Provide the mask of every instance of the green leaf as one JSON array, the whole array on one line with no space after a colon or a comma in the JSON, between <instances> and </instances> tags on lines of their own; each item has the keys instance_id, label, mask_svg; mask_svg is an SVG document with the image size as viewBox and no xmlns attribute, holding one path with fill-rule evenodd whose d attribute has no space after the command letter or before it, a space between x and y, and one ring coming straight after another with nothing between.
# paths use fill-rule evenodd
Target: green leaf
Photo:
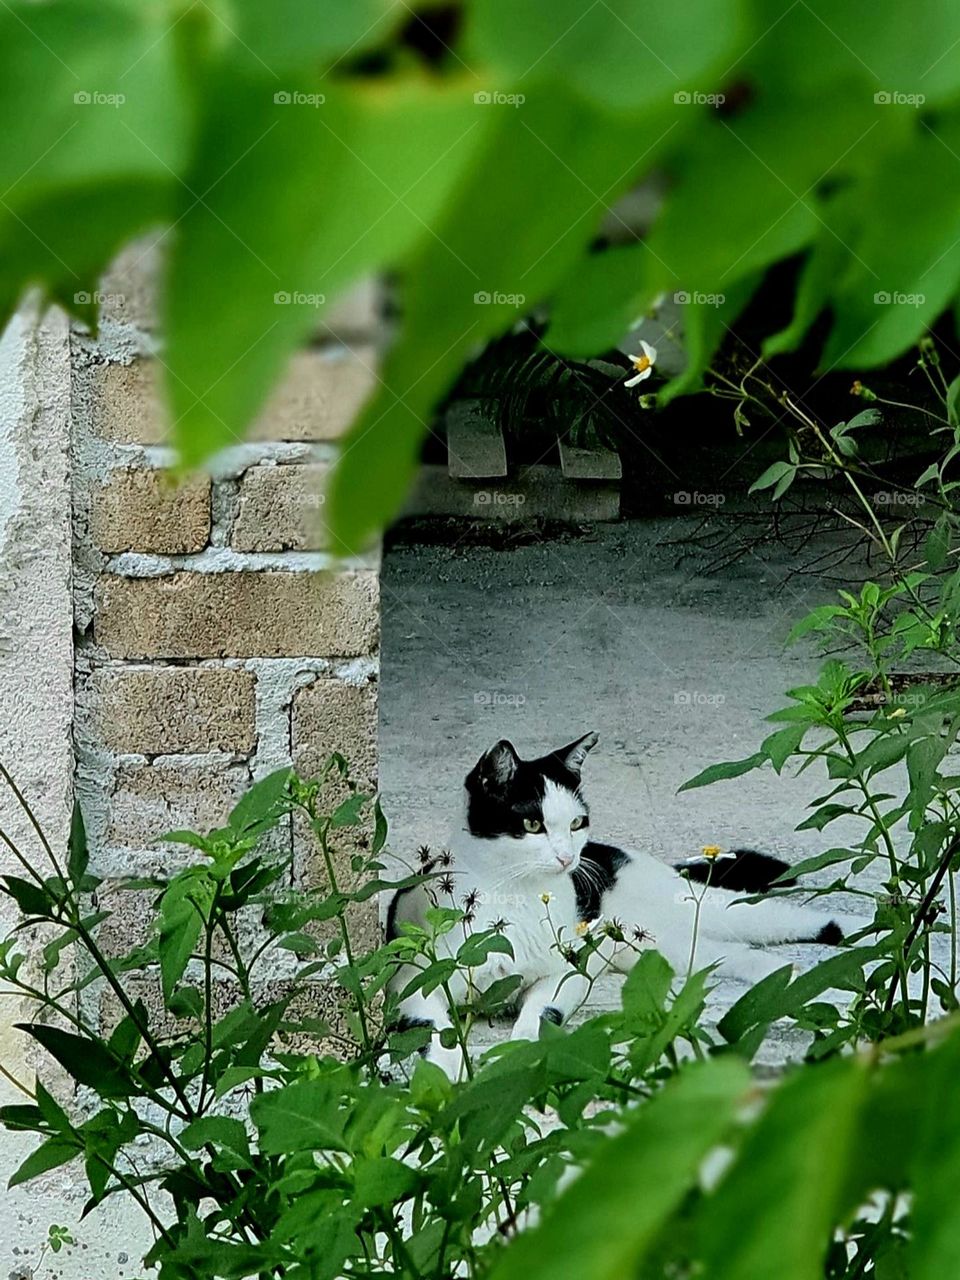
<instances>
[{"instance_id":1,"label":"green leaf","mask_svg":"<svg viewBox=\"0 0 960 1280\"><path fill-rule=\"evenodd\" d=\"M738 1099L750 1084L746 1065L730 1057L687 1068L652 1099L626 1118L626 1130L606 1143L592 1163L545 1216L542 1225L518 1235L492 1274L492 1280L537 1280L541 1277L576 1276L581 1280L617 1280L634 1274L666 1221L696 1184L701 1160L724 1137L733 1120Z\"/></svg>"},{"instance_id":2,"label":"green leaf","mask_svg":"<svg viewBox=\"0 0 960 1280\"><path fill-rule=\"evenodd\" d=\"M75 802L72 813L68 852L68 860L67 869L70 880L74 887L81 885L89 864L89 853L84 822L80 808L79 803Z\"/></svg>"},{"instance_id":3,"label":"green leaf","mask_svg":"<svg viewBox=\"0 0 960 1280\"><path fill-rule=\"evenodd\" d=\"M849 267L839 278L831 299L836 318L821 360L824 368L854 368L883 363L904 353L948 305L960 282L960 166L956 163L957 128L941 122L935 128L927 123L866 176L860 194L861 207L871 210L852 242ZM903 236L904 218L910 218L910 235Z\"/></svg>"},{"instance_id":4,"label":"green leaf","mask_svg":"<svg viewBox=\"0 0 960 1280\"><path fill-rule=\"evenodd\" d=\"M924 542L924 556L927 564L933 569L939 569L943 567L949 557L951 542L951 523L948 515L944 513L937 519L936 523Z\"/></svg>"},{"instance_id":5,"label":"green leaf","mask_svg":"<svg viewBox=\"0 0 960 1280\"><path fill-rule=\"evenodd\" d=\"M129 1076L100 1042L89 1037L80 1036L45 1024L15 1024L35 1039L64 1067L74 1080L93 1089L104 1098L123 1098L131 1095L136 1087Z\"/></svg>"},{"instance_id":6,"label":"green leaf","mask_svg":"<svg viewBox=\"0 0 960 1280\"><path fill-rule=\"evenodd\" d=\"M330 829L336 829L351 826L356 826L361 823L364 810L370 798L360 793L354 793L339 805L330 817Z\"/></svg>"},{"instance_id":7,"label":"green leaf","mask_svg":"<svg viewBox=\"0 0 960 1280\"><path fill-rule=\"evenodd\" d=\"M553 304L547 338L550 348L565 355L581 357L608 350L619 343L657 292L657 285L651 277L649 250L641 243L591 253L578 261L561 283Z\"/></svg>"},{"instance_id":8,"label":"green leaf","mask_svg":"<svg viewBox=\"0 0 960 1280\"><path fill-rule=\"evenodd\" d=\"M285 805L288 792L288 785L293 775L291 767L283 767L272 772L252 785L245 793L231 812L229 818L229 827L237 831L244 831L263 822L274 818Z\"/></svg>"},{"instance_id":9,"label":"green leaf","mask_svg":"<svg viewBox=\"0 0 960 1280\"><path fill-rule=\"evenodd\" d=\"M308 0L277 0L266 6L258 0L233 0L231 17L239 40L261 64L278 74L290 68L301 68L359 56L366 50L383 42L407 12L399 0L327 0L323 7Z\"/></svg>"},{"instance_id":10,"label":"green leaf","mask_svg":"<svg viewBox=\"0 0 960 1280\"><path fill-rule=\"evenodd\" d=\"M768 758L765 752L759 752L751 756L738 761L722 763L710 766L691 779L683 783L677 792L681 792L710 784L715 782L739 777L760 767L767 762Z\"/></svg>"},{"instance_id":11,"label":"green leaf","mask_svg":"<svg viewBox=\"0 0 960 1280\"><path fill-rule=\"evenodd\" d=\"M3 891L14 900L24 915L50 918L56 901L48 888L16 876L7 875L2 877Z\"/></svg>"},{"instance_id":12,"label":"green leaf","mask_svg":"<svg viewBox=\"0 0 960 1280\"><path fill-rule=\"evenodd\" d=\"M486 338L513 325L554 288L578 258L612 199L629 186L642 165L637 152L637 120L603 115L561 84L547 94L531 94L521 112L485 106L484 147L434 225L435 233L409 261L403 303L407 326L390 352L381 374L385 386L363 412L345 441L329 499L331 521L340 550L363 548L377 528L400 508L418 466L420 445L436 400L446 391L465 357ZM530 201L529 191L550 189L550 200ZM662 129L663 114L647 122L657 138Z\"/></svg>"},{"instance_id":13,"label":"green leaf","mask_svg":"<svg viewBox=\"0 0 960 1280\"><path fill-rule=\"evenodd\" d=\"M928 1100L922 1111L912 1165L914 1189L913 1226L909 1275L912 1280L941 1280L944 1276L957 1274L960 1267L960 1227L955 1210L950 1204L950 1188L955 1187L960 1176L960 1144L956 1140L960 1114L955 1083L960 1062L960 1037L954 1032L946 1043L929 1057L923 1095Z\"/></svg>"},{"instance_id":14,"label":"green leaf","mask_svg":"<svg viewBox=\"0 0 960 1280\"><path fill-rule=\"evenodd\" d=\"M375 820L375 828L371 847L373 856L376 857L384 847L386 843L388 831L387 821L382 810L379 798L376 799L374 808Z\"/></svg>"},{"instance_id":15,"label":"green leaf","mask_svg":"<svg viewBox=\"0 0 960 1280\"><path fill-rule=\"evenodd\" d=\"M848 1165L855 1159L854 1140L858 1134L858 1118L868 1084L867 1069L858 1061L844 1060L797 1072L777 1090L764 1114L748 1135L736 1163L704 1205L699 1224L699 1236L706 1269L717 1280L770 1280L772 1258L780 1280L822 1280L824 1258L841 1211Z\"/></svg>"},{"instance_id":16,"label":"green leaf","mask_svg":"<svg viewBox=\"0 0 960 1280\"><path fill-rule=\"evenodd\" d=\"M241 1121L232 1117L222 1116L203 1116L186 1126L181 1135L181 1140L187 1150L196 1151L210 1144L217 1147L223 1147L249 1161L250 1156L249 1141L245 1128Z\"/></svg>"},{"instance_id":17,"label":"green leaf","mask_svg":"<svg viewBox=\"0 0 960 1280\"><path fill-rule=\"evenodd\" d=\"M27 1157L10 1178L7 1185L11 1189L55 1168L59 1167L76 1157L80 1152L79 1144L57 1137L49 1139Z\"/></svg>"},{"instance_id":18,"label":"green leaf","mask_svg":"<svg viewBox=\"0 0 960 1280\"><path fill-rule=\"evenodd\" d=\"M158 949L164 998L168 1001L181 978L200 937L207 914L214 898L215 886L205 868L194 867L182 872L171 881L160 902L158 921L159 931Z\"/></svg>"},{"instance_id":19,"label":"green leaf","mask_svg":"<svg viewBox=\"0 0 960 1280\"><path fill-rule=\"evenodd\" d=\"M760 274L754 272L743 278L735 278L726 287L726 292L701 295L695 291L684 306L683 335L687 361L685 369L666 384L658 394L658 404L664 406L680 395L692 393L702 388L702 376L760 283Z\"/></svg>"},{"instance_id":20,"label":"green leaf","mask_svg":"<svg viewBox=\"0 0 960 1280\"><path fill-rule=\"evenodd\" d=\"M951 381L947 391L946 402L949 424L955 428L960 426L960 413L958 409L960 405L960 375ZM931 479L939 473L936 464L932 464L917 481L915 486L919 487L927 480Z\"/></svg>"},{"instance_id":21,"label":"green leaf","mask_svg":"<svg viewBox=\"0 0 960 1280\"><path fill-rule=\"evenodd\" d=\"M205 193L203 201L187 197L171 260L167 314L169 393L177 441L188 464L241 437L297 347L315 333L328 307L357 275L397 261L421 238L464 169L489 122L462 84L449 88L416 80L326 80L303 74L291 89L314 98L316 105L285 100L290 94L276 79L247 79L230 65L199 88L208 110L186 186ZM265 216L264 193L269 193L270 216Z\"/></svg>"},{"instance_id":22,"label":"green leaf","mask_svg":"<svg viewBox=\"0 0 960 1280\"><path fill-rule=\"evenodd\" d=\"M808 723L803 722L796 724L792 724L768 736L761 745L761 750L769 759L775 770L779 774L787 760L797 752L809 727Z\"/></svg>"},{"instance_id":23,"label":"green leaf","mask_svg":"<svg viewBox=\"0 0 960 1280\"><path fill-rule=\"evenodd\" d=\"M787 638L787 645L793 644L796 640L812 631L829 631L829 624L832 619L846 612L841 605L824 605L814 609L792 628Z\"/></svg>"},{"instance_id":24,"label":"green leaf","mask_svg":"<svg viewBox=\"0 0 960 1280\"><path fill-rule=\"evenodd\" d=\"M736 282L811 243L821 226L812 189L829 169L835 180L851 162L856 147L877 123L877 109L860 84L837 87L831 97L831 110L821 129L812 132L807 125L822 104L814 95L772 93L729 120L724 118L692 135L673 166L674 191L648 237L649 250L661 267L662 286L728 294ZM702 192L710 190L712 213L709 234L703 234Z\"/></svg>"},{"instance_id":25,"label":"green leaf","mask_svg":"<svg viewBox=\"0 0 960 1280\"><path fill-rule=\"evenodd\" d=\"M634 111L672 100L677 91L709 84L711 76L729 65L741 31L742 9L734 0L693 0L675 10L657 10L638 0L614 0L601 6L585 7L577 0L557 0L548 8L534 0L474 0L467 37L470 49L506 81L516 81L522 89L549 78L568 85L603 106ZM686 102L674 103L678 123L697 108Z\"/></svg>"},{"instance_id":26,"label":"green leaf","mask_svg":"<svg viewBox=\"0 0 960 1280\"><path fill-rule=\"evenodd\" d=\"M848 248L861 213L855 199L856 190L842 189L832 198L820 203L819 212L821 222L800 274L797 286L792 319L786 327L765 340L762 350L766 359L796 349L827 304L837 278L848 262Z\"/></svg>"},{"instance_id":27,"label":"green leaf","mask_svg":"<svg viewBox=\"0 0 960 1280\"><path fill-rule=\"evenodd\" d=\"M411 1195L419 1184L419 1176L416 1171L398 1160L388 1157L376 1157L359 1160L355 1166L354 1173L355 1182L354 1195L357 1202L365 1208L377 1207L386 1205L395 1206Z\"/></svg>"},{"instance_id":28,"label":"green leaf","mask_svg":"<svg viewBox=\"0 0 960 1280\"><path fill-rule=\"evenodd\" d=\"M739 998L718 1023L718 1030L730 1044L738 1042L750 1030L759 1024L769 1024L782 1016L786 1003L785 994L791 982L792 966L788 964L769 974Z\"/></svg>"},{"instance_id":29,"label":"green leaf","mask_svg":"<svg viewBox=\"0 0 960 1280\"><path fill-rule=\"evenodd\" d=\"M648 1021L662 1015L673 978L674 972L668 961L658 952L652 948L643 950L625 979L621 992L621 999L624 1012L631 1023Z\"/></svg>"},{"instance_id":30,"label":"green leaf","mask_svg":"<svg viewBox=\"0 0 960 1280\"><path fill-rule=\"evenodd\" d=\"M751 493L772 487L783 479L789 477L792 481L797 469L794 465L783 461L778 461L767 468L757 480L752 483L748 491Z\"/></svg>"},{"instance_id":31,"label":"green leaf","mask_svg":"<svg viewBox=\"0 0 960 1280\"><path fill-rule=\"evenodd\" d=\"M303 1151L350 1150L343 1135L348 1115L339 1107L339 1096L327 1080L309 1080L295 1083L256 1098L251 1105L251 1115L259 1131L261 1151L268 1154Z\"/></svg>"},{"instance_id":32,"label":"green leaf","mask_svg":"<svg viewBox=\"0 0 960 1280\"><path fill-rule=\"evenodd\" d=\"M39 6L15 0L0 10L0 44L3 60L0 82L0 108L5 119L18 119L18 128L6 130L0 143L0 188L6 193L0 216L0 311L6 313L27 284L43 279L49 292L75 312L92 316L96 309L90 295L104 262L132 235L169 217L185 155L189 122L188 97L181 92L175 28L161 8L87 0L59 0Z\"/></svg>"}]
</instances>

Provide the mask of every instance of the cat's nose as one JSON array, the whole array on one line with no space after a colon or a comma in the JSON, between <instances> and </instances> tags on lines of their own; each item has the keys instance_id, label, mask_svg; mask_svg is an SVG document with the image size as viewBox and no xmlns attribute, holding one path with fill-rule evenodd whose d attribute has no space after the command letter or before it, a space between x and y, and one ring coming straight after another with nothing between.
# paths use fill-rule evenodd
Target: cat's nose
<instances>
[{"instance_id":1,"label":"cat's nose","mask_svg":"<svg viewBox=\"0 0 960 1280\"><path fill-rule=\"evenodd\" d=\"M571 864L573 860L572 855L565 855L557 854L556 859L562 870L566 870Z\"/></svg>"}]
</instances>

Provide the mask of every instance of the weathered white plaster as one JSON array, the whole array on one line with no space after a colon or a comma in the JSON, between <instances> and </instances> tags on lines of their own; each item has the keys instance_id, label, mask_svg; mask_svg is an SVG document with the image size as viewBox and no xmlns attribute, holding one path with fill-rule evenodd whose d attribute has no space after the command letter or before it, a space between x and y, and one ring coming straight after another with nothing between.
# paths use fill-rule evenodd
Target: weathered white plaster
<instances>
[{"instance_id":1,"label":"weathered white plaster","mask_svg":"<svg viewBox=\"0 0 960 1280\"><path fill-rule=\"evenodd\" d=\"M40 324L27 308L14 317L0 340L0 731L0 754L36 813L55 850L66 847L73 792L73 612L71 583L70 410L69 340L65 318L52 311ZM51 1222L69 1227L80 1243L78 1247L45 1259L43 1274L51 1280L110 1280L131 1274L150 1238L141 1219L120 1201L110 1202L80 1222L86 1195L75 1166L68 1166L0 1196L0 1277L30 1277ZM6 1070L32 1088L34 1068L26 1037L12 1027L25 1013L15 999L0 1000L0 1057ZM43 855L7 788L0 789L0 822L39 868ZM0 1132L0 1186L38 1143L30 1135ZM5 1079L0 1079L0 1099L4 1103L25 1100ZM5 900L0 903L0 932L7 933L15 918ZM11 853L0 854L0 872L19 870Z\"/></svg>"}]
</instances>

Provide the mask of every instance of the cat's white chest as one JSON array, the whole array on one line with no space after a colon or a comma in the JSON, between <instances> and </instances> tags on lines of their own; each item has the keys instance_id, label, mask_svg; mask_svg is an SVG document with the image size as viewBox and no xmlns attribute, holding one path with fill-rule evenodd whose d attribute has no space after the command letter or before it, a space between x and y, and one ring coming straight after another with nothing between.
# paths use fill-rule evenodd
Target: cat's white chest
<instances>
[{"instance_id":1,"label":"cat's white chest","mask_svg":"<svg viewBox=\"0 0 960 1280\"><path fill-rule=\"evenodd\" d=\"M497 919L503 924L502 934L510 943L513 955L498 953L490 957L492 979L519 974L525 987L538 979L563 968L565 963L559 951L560 946L569 945L575 940L576 900L572 882L568 876L556 876L549 888L534 888L527 892L518 894L515 901L502 909ZM477 925L481 928L489 928L493 921L478 914Z\"/></svg>"}]
</instances>

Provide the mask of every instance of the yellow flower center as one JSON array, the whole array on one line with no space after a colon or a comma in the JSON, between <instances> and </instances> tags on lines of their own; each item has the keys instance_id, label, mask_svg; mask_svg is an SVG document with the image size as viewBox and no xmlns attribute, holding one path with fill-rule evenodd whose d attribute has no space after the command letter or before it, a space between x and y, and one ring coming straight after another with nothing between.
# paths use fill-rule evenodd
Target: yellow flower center
<instances>
[{"instance_id":1,"label":"yellow flower center","mask_svg":"<svg viewBox=\"0 0 960 1280\"><path fill-rule=\"evenodd\" d=\"M581 921L575 927L576 934L581 937L585 935L589 929L589 922Z\"/></svg>"},{"instance_id":2,"label":"yellow flower center","mask_svg":"<svg viewBox=\"0 0 960 1280\"><path fill-rule=\"evenodd\" d=\"M702 846L702 853L705 858L710 859L715 859L723 852L719 846L711 845Z\"/></svg>"},{"instance_id":3,"label":"yellow flower center","mask_svg":"<svg viewBox=\"0 0 960 1280\"><path fill-rule=\"evenodd\" d=\"M642 355L635 357L632 362L637 372L644 372L653 365L650 359L647 355L643 354Z\"/></svg>"}]
</instances>

